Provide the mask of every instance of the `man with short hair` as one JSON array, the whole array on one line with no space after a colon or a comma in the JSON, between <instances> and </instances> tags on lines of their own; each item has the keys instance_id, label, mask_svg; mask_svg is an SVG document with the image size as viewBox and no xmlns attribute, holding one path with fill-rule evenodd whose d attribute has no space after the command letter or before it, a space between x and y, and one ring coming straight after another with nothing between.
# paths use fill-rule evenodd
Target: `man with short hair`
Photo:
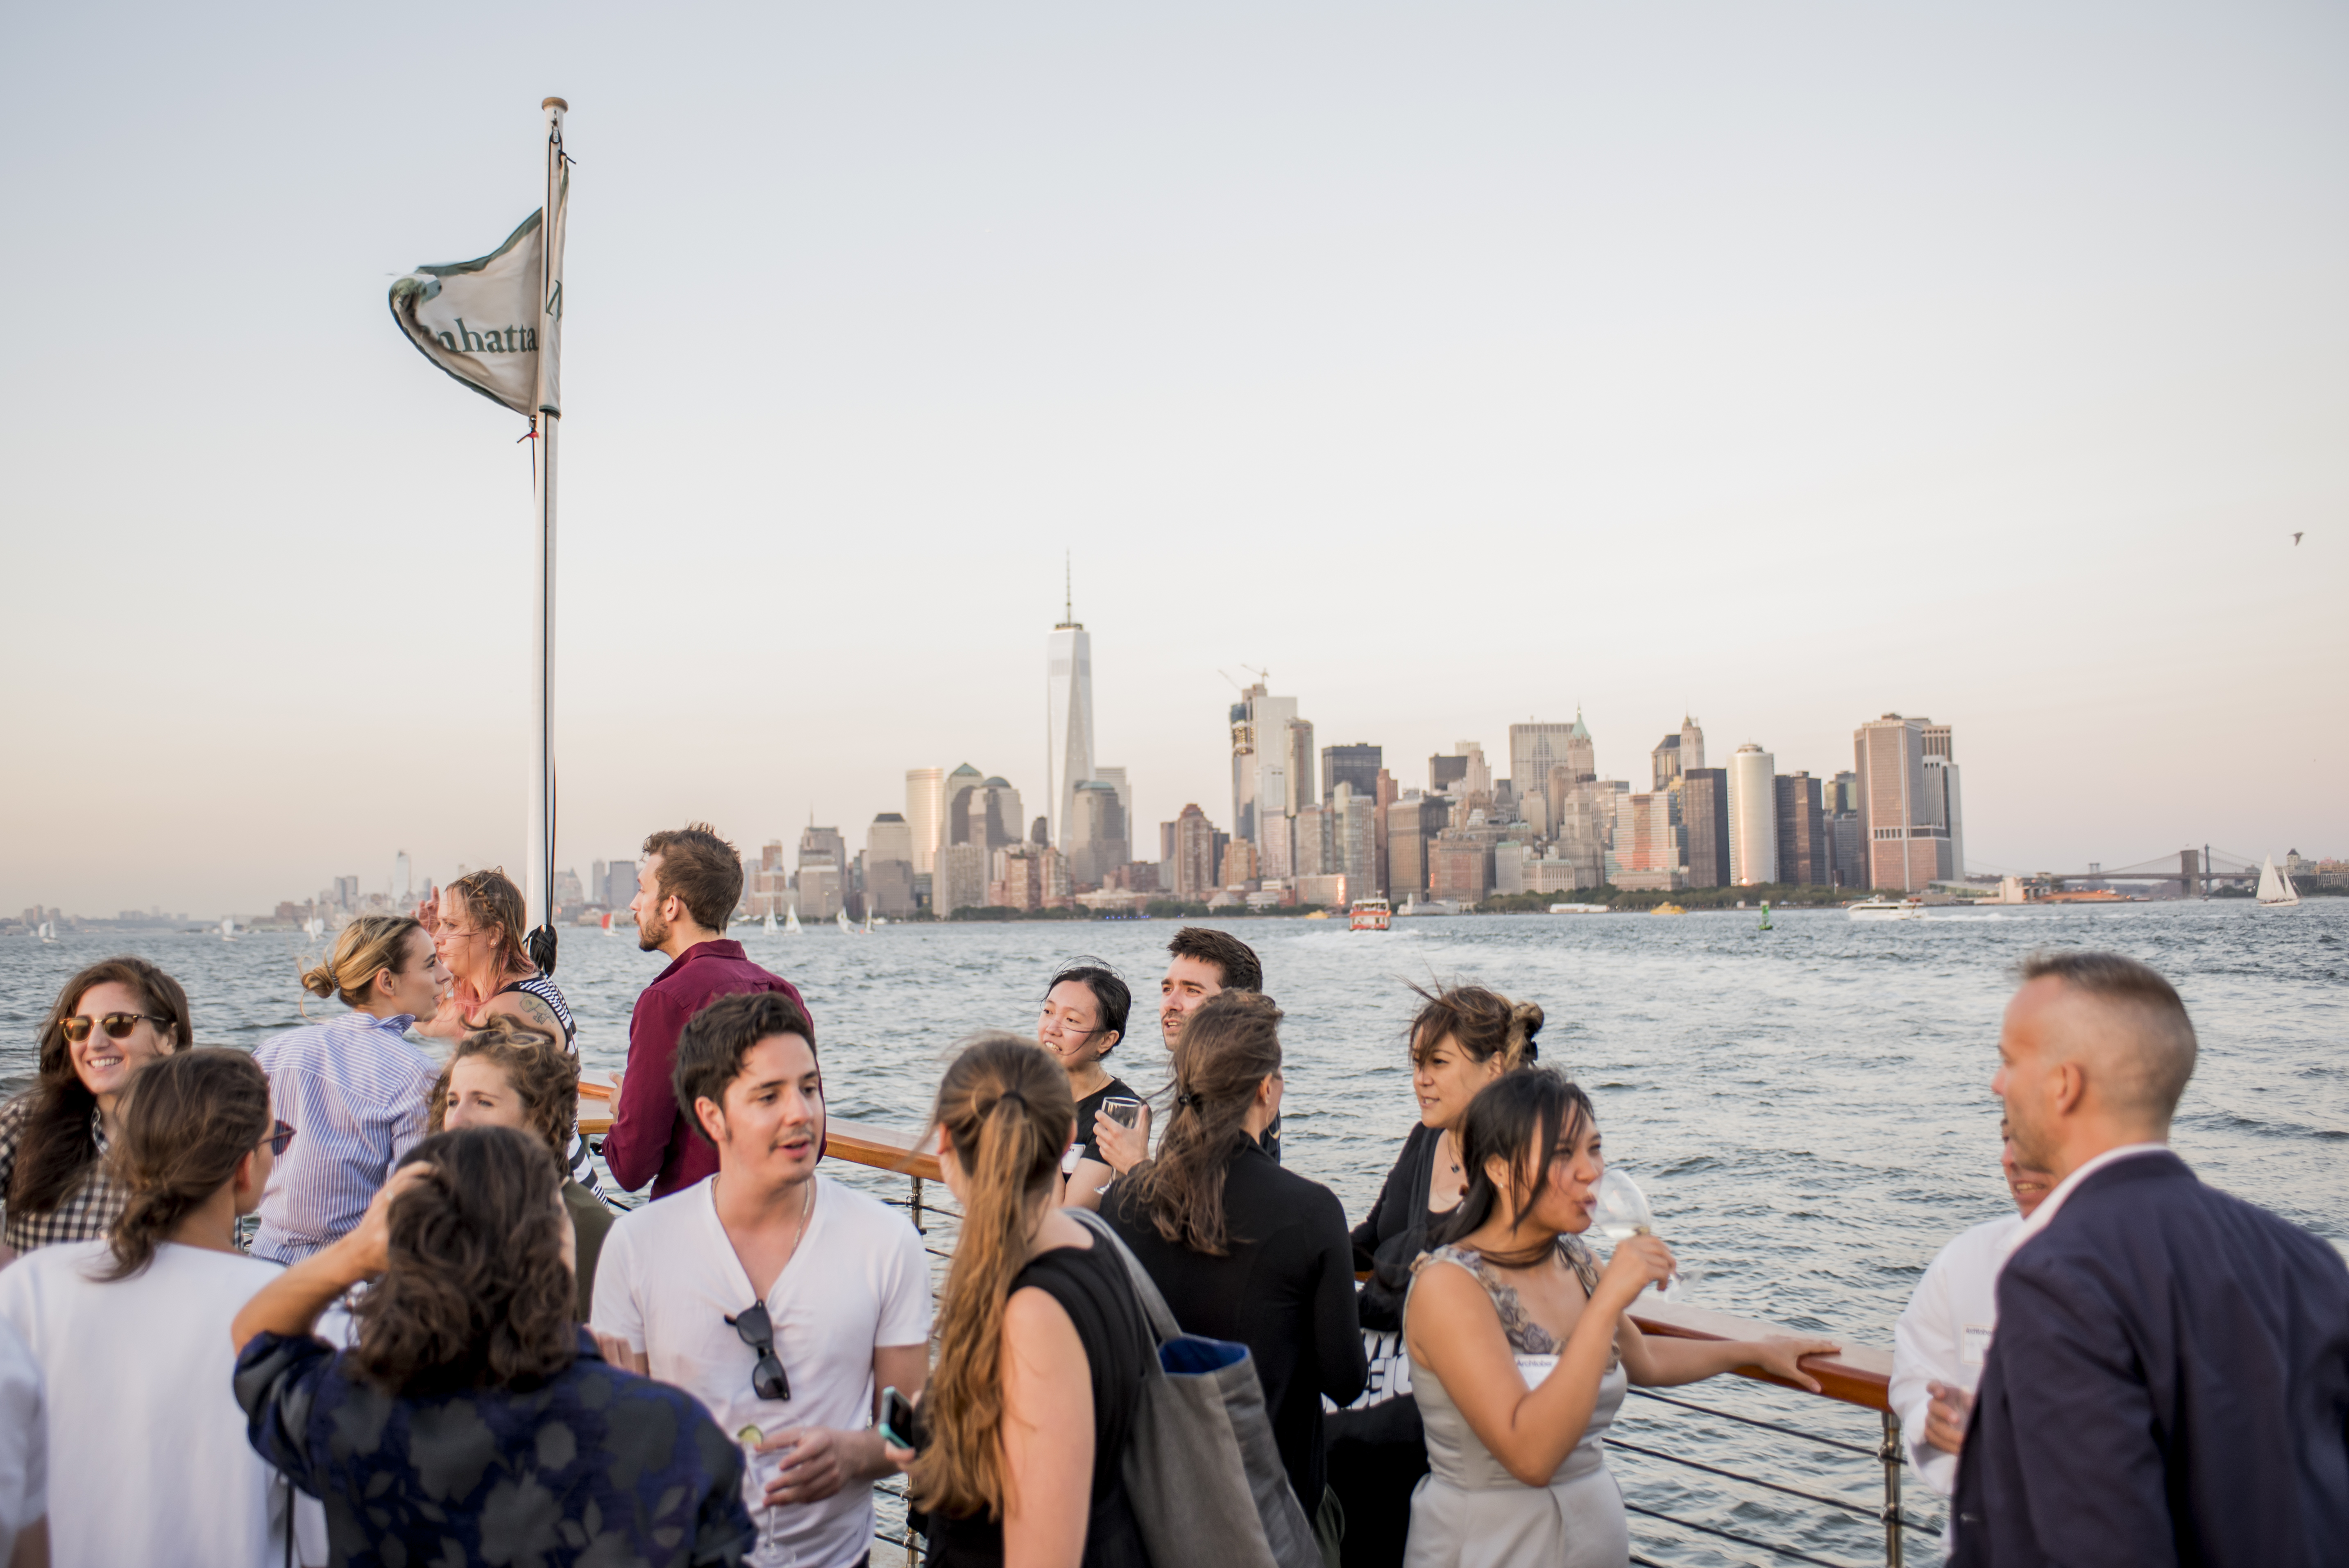
<instances>
[{"instance_id":1,"label":"man with short hair","mask_svg":"<svg viewBox=\"0 0 2349 1568\"><path fill-rule=\"evenodd\" d=\"M773 992L786 996L804 1013L806 1005L793 985L749 961L740 944L724 936L744 882L740 855L707 823L693 823L681 830L654 832L644 842L638 892L632 903L641 951L660 951L673 961L638 996L631 1015L626 1069L619 1076L614 1122L601 1143L605 1164L621 1188L633 1191L650 1181L656 1201L691 1186L719 1169L715 1151L694 1130L689 1109L672 1094L672 1068L679 1036L688 1020L719 995Z\"/></svg>"},{"instance_id":2,"label":"man with short hair","mask_svg":"<svg viewBox=\"0 0 2349 1568\"><path fill-rule=\"evenodd\" d=\"M725 995L693 1016L676 1048L672 1090L717 1158L718 1172L676 1196L622 1215L607 1235L595 1275L592 1328L608 1360L694 1393L725 1429L755 1449L744 1480L746 1505L761 1530L753 1564L847 1568L864 1563L874 1533L872 1481L893 1471L873 1427L879 1389L893 1386L912 1398L926 1375L931 1305L928 1267L921 1239L903 1214L816 1171L824 1132L823 1090L812 1023L795 999L778 991Z\"/></svg>"},{"instance_id":3,"label":"man with short hair","mask_svg":"<svg viewBox=\"0 0 2349 1568\"><path fill-rule=\"evenodd\" d=\"M2166 1145L2172 1117L2196 1062L2196 1034L2178 993L2153 969L2118 954L2075 952L2033 956L2006 1012L1992 1090L2003 1098L2019 1160L2057 1177L2056 1186L2015 1232L1997 1286L1998 1319L1961 1458L1953 1505L1956 1568L2092 1568L2189 1563L2218 1568L2307 1568L2340 1561L2349 1536L2349 1268L2328 1243L2259 1208L2204 1185Z\"/></svg>"},{"instance_id":4,"label":"man with short hair","mask_svg":"<svg viewBox=\"0 0 2349 1568\"><path fill-rule=\"evenodd\" d=\"M1168 944L1170 961L1162 981L1161 1026L1164 1044L1171 1054L1190 1015L1212 997L1227 990L1262 993L1262 965L1251 947L1227 933L1209 927L1183 927ZM1121 1176L1147 1157L1151 1109L1144 1104L1136 1127L1129 1130L1111 1120L1104 1110L1096 1116L1097 1146L1112 1168ZM1278 1164L1280 1157L1280 1122L1277 1113L1259 1141Z\"/></svg>"},{"instance_id":5,"label":"man with short hair","mask_svg":"<svg viewBox=\"0 0 2349 1568\"><path fill-rule=\"evenodd\" d=\"M1978 1223L1947 1243L1931 1262L1897 1323L1889 1403L1901 1421L1909 1459L1922 1480L1945 1497L1954 1491L1958 1459L1977 1383L1996 1325L1995 1284L2013 1232L2033 1212L2055 1183L2050 1174L2022 1164L2007 1124L2002 1120L2001 1167L2016 1211Z\"/></svg>"}]
</instances>

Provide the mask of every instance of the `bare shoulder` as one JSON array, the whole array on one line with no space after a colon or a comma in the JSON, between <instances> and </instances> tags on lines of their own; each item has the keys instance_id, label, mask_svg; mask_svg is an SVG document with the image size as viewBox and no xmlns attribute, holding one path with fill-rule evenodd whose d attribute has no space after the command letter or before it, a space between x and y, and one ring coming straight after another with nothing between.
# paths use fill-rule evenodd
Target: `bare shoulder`
<instances>
[{"instance_id":1,"label":"bare shoulder","mask_svg":"<svg viewBox=\"0 0 2349 1568\"><path fill-rule=\"evenodd\" d=\"M484 1016L502 1015L517 1018L538 1029L552 1034L559 1043L564 1035L559 1019L543 999L526 991L503 992L491 998L482 1010Z\"/></svg>"}]
</instances>

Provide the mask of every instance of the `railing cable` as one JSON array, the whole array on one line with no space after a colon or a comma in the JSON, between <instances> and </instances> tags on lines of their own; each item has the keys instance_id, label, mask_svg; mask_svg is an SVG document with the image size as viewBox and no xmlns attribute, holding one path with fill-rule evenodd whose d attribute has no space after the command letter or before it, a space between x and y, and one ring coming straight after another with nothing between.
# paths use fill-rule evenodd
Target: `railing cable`
<instances>
[{"instance_id":1,"label":"railing cable","mask_svg":"<svg viewBox=\"0 0 2349 1568\"><path fill-rule=\"evenodd\" d=\"M1874 1460L1878 1456L1876 1449L1849 1443L1780 1424L1663 1396L1640 1388L1633 1388L1628 1391L1639 1397L1794 1437Z\"/></svg>"},{"instance_id":2,"label":"railing cable","mask_svg":"<svg viewBox=\"0 0 2349 1568\"><path fill-rule=\"evenodd\" d=\"M1872 1521L1881 1521L1881 1504L1857 1502L1824 1494L1815 1493L1730 1470L1609 1437L1604 1439L1606 1445L1676 1464L1743 1483L1761 1487L1813 1502L1841 1509Z\"/></svg>"},{"instance_id":3,"label":"railing cable","mask_svg":"<svg viewBox=\"0 0 2349 1568\"><path fill-rule=\"evenodd\" d=\"M1680 1527L1705 1533L1823 1568L1853 1568L1853 1565L1815 1556L1798 1550L1742 1535L1735 1532L1682 1519L1627 1501L1623 1504L1628 1511Z\"/></svg>"}]
</instances>

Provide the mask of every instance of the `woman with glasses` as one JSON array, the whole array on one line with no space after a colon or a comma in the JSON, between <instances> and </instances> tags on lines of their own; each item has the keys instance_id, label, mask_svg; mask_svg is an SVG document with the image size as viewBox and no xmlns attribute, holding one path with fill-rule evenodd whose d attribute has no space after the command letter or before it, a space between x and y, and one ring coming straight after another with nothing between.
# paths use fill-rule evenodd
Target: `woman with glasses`
<instances>
[{"instance_id":1,"label":"woman with glasses","mask_svg":"<svg viewBox=\"0 0 2349 1568\"><path fill-rule=\"evenodd\" d=\"M412 1149L355 1231L272 1280L237 1313L227 1340L239 1347L233 1386L251 1446L305 1492L322 1499L337 1563L531 1563L548 1568L622 1562L671 1568L740 1562L754 1535L741 1496L741 1454L690 1394L608 1365L574 1321L571 1232L558 1192L563 1172L542 1141L506 1127L471 1127L435 1135ZM325 1308L358 1283L355 1343L339 1352L314 1333Z\"/></svg>"},{"instance_id":2,"label":"woman with glasses","mask_svg":"<svg viewBox=\"0 0 2349 1568\"><path fill-rule=\"evenodd\" d=\"M237 1250L236 1221L254 1210L294 1130L273 1116L267 1076L242 1049L181 1050L142 1068L118 1114L110 1155L127 1202L111 1239L48 1246L0 1274L0 1315L39 1363L45 1389L49 1563L58 1568L193 1561L259 1568L294 1556L285 1537L293 1492L245 1444L242 1414L226 1394L235 1362L228 1328L240 1308L281 1271ZM304 1563L325 1560L324 1520L315 1501L294 1506Z\"/></svg>"},{"instance_id":3,"label":"woman with glasses","mask_svg":"<svg viewBox=\"0 0 2349 1568\"><path fill-rule=\"evenodd\" d=\"M276 1103L305 1136L280 1166L263 1200L253 1253L286 1264L316 1252L355 1228L398 1158L425 1135L428 1099L438 1068L406 1036L418 1018L431 1018L449 981L429 934L413 918L365 915L343 927L328 959L302 974L303 987L316 996L339 998L349 1013L273 1037L254 1053L270 1077Z\"/></svg>"},{"instance_id":4,"label":"woman with glasses","mask_svg":"<svg viewBox=\"0 0 2349 1568\"><path fill-rule=\"evenodd\" d=\"M1102 1061L1123 1037L1131 1002L1130 988L1114 971L1095 962L1082 960L1057 973L1049 987L1037 1029L1037 1040L1066 1070L1075 1108L1076 1139L1062 1157L1063 1202L1097 1210L1101 1193L1115 1174L1096 1141L1095 1120L1104 1103L1112 1099L1141 1102L1131 1088L1107 1071Z\"/></svg>"},{"instance_id":5,"label":"woman with glasses","mask_svg":"<svg viewBox=\"0 0 2349 1568\"><path fill-rule=\"evenodd\" d=\"M542 1140L559 1161L564 1154L575 1115L579 1067L554 1036L520 1027L511 1018L501 1017L464 1038L431 1090L429 1126L433 1132L471 1126L503 1126ZM578 1322L590 1321L595 1265L616 1215L604 1202L574 1180L565 1180L561 1193L574 1227Z\"/></svg>"},{"instance_id":6,"label":"woman with glasses","mask_svg":"<svg viewBox=\"0 0 2349 1568\"><path fill-rule=\"evenodd\" d=\"M454 1040L502 1016L527 1028L554 1036L575 1057L577 1026L559 988L531 956L525 944L525 908L521 890L498 868L465 875L418 906L417 918L432 936L436 951L451 981L438 1015L419 1026L419 1034ZM575 1107L564 1156L573 1180L601 1201L602 1191L589 1150L575 1126Z\"/></svg>"},{"instance_id":7,"label":"woman with glasses","mask_svg":"<svg viewBox=\"0 0 2349 1568\"><path fill-rule=\"evenodd\" d=\"M94 964L73 976L57 995L39 1035L38 1076L33 1087L0 1109L0 1260L48 1244L107 1238L123 1211L127 1194L103 1160L117 1130L120 1099L136 1071L193 1043L186 994L174 979L146 960L126 956Z\"/></svg>"}]
</instances>

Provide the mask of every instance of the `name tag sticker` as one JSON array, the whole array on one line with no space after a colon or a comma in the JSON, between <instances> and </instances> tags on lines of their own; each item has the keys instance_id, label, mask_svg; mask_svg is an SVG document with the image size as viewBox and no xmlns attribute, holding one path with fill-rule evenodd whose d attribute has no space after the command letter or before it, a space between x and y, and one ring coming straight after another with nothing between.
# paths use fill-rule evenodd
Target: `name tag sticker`
<instances>
[{"instance_id":1,"label":"name tag sticker","mask_svg":"<svg viewBox=\"0 0 2349 1568\"><path fill-rule=\"evenodd\" d=\"M1962 1326L1960 1347L1961 1363L1967 1367L1980 1369L1984 1364L1994 1329L1994 1325L1966 1324Z\"/></svg>"},{"instance_id":2,"label":"name tag sticker","mask_svg":"<svg viewBox=\"0 0 2349 1568\"><path fill-rule=\"evenodd\" d=\"M1555 1367L1559 1357L1556 1355L1539 1355L1520 1353L1516 1356L1516 1363L1528 1388L1538 1387Z\"/></svg>"}]
</instances>

